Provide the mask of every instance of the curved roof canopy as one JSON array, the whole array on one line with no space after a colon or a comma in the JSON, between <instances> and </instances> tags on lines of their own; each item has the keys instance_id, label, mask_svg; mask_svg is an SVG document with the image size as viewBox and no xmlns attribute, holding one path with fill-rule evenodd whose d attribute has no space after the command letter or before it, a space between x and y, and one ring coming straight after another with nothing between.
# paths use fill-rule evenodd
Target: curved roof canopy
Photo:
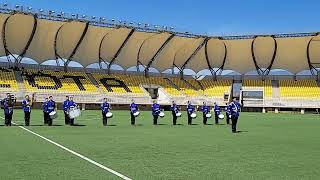
<instances>
[{"instance_id":1,"label":"curved roof canopy","mask_svg":"<svg viewBox=\"0 0 320 180\"><path fill-rule=\"evenodd\" d=\"M113 64L118 64L125 68L141 65L144 66L146 71L150 68L156 68L161 72L169 68L177 67L182 73L184 69L191 69L197 72L206 69L216 72L223 69L232 70L244 74L255 69L263 74L267 74L271 69L285 69L295 74L303 70L315 68L319 67L320 57L319 51L320 47L320 37L316 34L311 34L298 37L272 36L253 36L250 38L234 38L195 36L182 36L172 32L158 31L143 31L130 27L123 26L107 27L98 26L84 21L68 20L70 21L63 21L43 19L38 18L36 14L25 14L16 12L11 14L0 13L0 56L7 56L15 54L21 57L27 57L36 60L39 64L47 60L54 59L65 59L66 66L71 61L76 61L80 63L85 67L90 64L105 62L109 67Z\"/></svg>"}]
</instances>

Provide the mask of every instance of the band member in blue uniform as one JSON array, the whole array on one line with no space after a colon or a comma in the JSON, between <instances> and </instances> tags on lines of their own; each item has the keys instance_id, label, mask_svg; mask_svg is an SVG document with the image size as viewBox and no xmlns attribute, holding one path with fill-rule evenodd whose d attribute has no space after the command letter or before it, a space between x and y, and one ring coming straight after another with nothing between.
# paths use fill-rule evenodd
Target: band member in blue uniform
<instances>
[{"instance_id":1,"label":"band member in blue uniform","mask_svg":"<svg viewBox=\"0 0 320 180\"><path fill-rule=\"evenodd\" d=\"M179 112L179 108L176 104L175 101L172 101L171 110L172 111L173 125L176 125L177 119L177 115L175 115Z\"/></svg>"},{"instance_id":2,"label":"band member in blue uniform","mask_svg":"<svg viewBox=\"0 0 320 180\"><path fill-rule=\"evenodd\" d=\"M77 104L73 101L73 97L70 97L70 99L68 105L68 112L77 106ZM74 124L74 118L70 118L69 116L69 123L72 127Z\"/></svg>"},{"instance_id":3,"label":"band member in blue uniform","mask_svg":"<svg viewBox=\"0 0 320 180\"><path fill-rule=\"evenodd\" d=\"M48 108L48 114L49 114L54 111L55 111L56 105L55 101L54 101L52 96L49 96L49 100L47 104ZM48 125L51 126L52 126L53 119L50 117L50 114L48 117Z\"/></svg>"},{"instance_id":4,"label":"band member in blue uniform","mask_svg":"<svg viewBox=\"0 0 320 180\"><path fill-rule=\"evenodd\" d=\"M152 109L153 121L153 125L157 125L157 121L160 113L160 105L157 103L158 102L154 100L153 102Z\"/></svg>"},{"instance_id":5,"label":"band member in blue uniform","mask_svg":"<svg viewBox=\"0 0 320 180\"><path fill-rule=\"evenodd\" d=\"M132 102L130 105L130 109L131 121L131 125L135 125L135 116L133 114L139 110L137 104L136 105L133 99Z\"/></svg>"},{"instance_id":6,"label":"band member in blue uniform","mask_svg":"<svg viewBox=\"0 0 320 180\"><path fill-rule=\"evenodd\" d=\"M25 126L29 126L30 125L30 121L31 107L31 101L28 94L27 96L26 94L25 98L22 103L23 110L24 112Z\"/></svg>"},{"instance_id":7,"label":"band member in blue uniform","mask_svg":"<svg viewBox=\"0 0 320 180\"><path fill-rule=\"evenodd\" d=\"M69 101L69 96L66 96L66 99L63 103L63 107L65 118L65 123L66 125L70 123L70 119L68 113L69 108L69 104L70 100Z\"/></svg>"},{"instance_id":8,"label":"band member in blue uniform","mask_svg":"<svg viewBox=\"0 0 320 180\"><path fill-rule=\"evenodd\" d=\"M5 121L5 126L11 126L11 124L13 113L13 107L16 101L14 97L12 97L10 93L7 93L7 97L2 100L2 104L4 109Z\"/></svg>"},{"instance_id":9,"label":"band member in blue uniform","mask_svg":"<svg viewBox=\"0 0 320 180\"><path fill-rule=\"evenodd\" d=\"M107 125L108 117L107 119L106 115L109 111L111 109L110 105L107 101L107 98L105 98L104 97L103 102L101 105L102 115L103 125L106 126L107 126Z\"/></svg>"},{"instance_id":10,"label":"band member in blue uniform","mask_svg":"<svg viewBox=\"0 0 320 180\"><path fill-rule=\"evenodd\" d=\"M227 103L226 104L225 110L226 114L226 123L229 124L230 124L231 112L231 105Z\"/></svg>"},{"instance_id":11,"label":"band member in blue uniform","mask_svg":"<svg viewBox=\"0 0 320 180\"><path fill-rule=\"evenodd\" d=\"M44 124L48 124L49 119L48 104L48 98L45 98L45 100L42 105L43 114L44 118Z\"/></svg>"},{"instance_id":12,"label":"band member in blue uniform","mask_svg":"<svg viewBox=\"0 0 320 180\"><path fill-rule=\"evenodd\" d=\"M210 107L206 105L206 102L203 102L203 107L202 105L201 110L203 113L203 124L206 125L207 123L207 119L208 119L206 115L209 113L210 109Z\"/></svg>"},{"instance_id":13,"label":"band member in blue uniform","mask_svg":"<svg viewBox=\"0 0 320 180\"><path fill-rule=\"evenodd\" d=\"M235 99L237 98L234 98L230 105L231 105L231 114L232 128L232 132L235 133L237 132L236 129L238 119L240 115L240 103Z\"/></svg>"},{"instance_id":14,"label":"band member in blue uniform","mask_svg":"<svg viewBox=\"0 0 320 180\"><path fill-rule=\"evenodd\" d=\"M215 124L218 124L219 123L218 119L219 121L219 117L218 117L220 113L220 108L215 101L214 106L215 120Z\"/></svg>"},{"instance_id":15,"label":"band member in blue uniform","mask_svg":"<svg viewBox=\"0 0 320 180\"><path fill-rule=\"evenodd\" d=\"M195 111L195 107L192 105L190 101L188 101L187 110L188 124L188 125L192 125L192 119L191 114Z\"/></svg>"}]
</instances>

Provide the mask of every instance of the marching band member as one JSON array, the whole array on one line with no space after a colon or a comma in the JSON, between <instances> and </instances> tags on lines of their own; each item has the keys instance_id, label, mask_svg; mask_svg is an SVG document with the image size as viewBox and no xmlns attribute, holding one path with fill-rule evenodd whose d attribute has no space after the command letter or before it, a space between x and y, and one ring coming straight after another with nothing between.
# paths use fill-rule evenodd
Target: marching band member
<instances>
[{"instance_id":1,"label":"marching band member","mask_svg":"<svg viewBox=\"0 0 320 180\"><path fill-rule=\"evenodd\" d=\"M26 94L25 98L22 103L24 113L25 125L25 126L29 126L30 125L30 121L31 107L31 101L28 94L27 96Z\"/></svg>"},{"instance_id":2,"label":"marching band member","mask_svg":"<svg viewBox=\"0 0 320 180\"><path fill-rule=\"evenodd\" d=\"M188 121L188 125L192 125L192 119L191 115L195 110L194 106L192 105L190 101L188 101L187 110Z\"/></svg>"},{"instance_id":3,"label":"marching band member","mask_svg":"<svg viewBox=\"0 0 320 180\"><path fill-rule=\"evenodd\" d=\"M49 100L47 104L48 110L48 114L49 114L54 111L55 111L56 106L55 101L54 101L52 96L49 96ZM53 120L49 115L48 118L48 125L51 126L52 126L52 122Z\"/></svg>"},{"instance_id":4,"label":"marching band member","mask_svg":"<svg viewBox=\"0 0 320 180\"><path fill-rule=\"evenodd\" d=\"M110 105L107 101L107 98L104 98L104 101L101 105L102 115L103 125L106 126L107 126L107 119L106 115L109 111L111 108L110 109Z\"/></svg>"},{"instance_id":5,"label":"marching band member","mask_svg":"<svg viewBox=\"0 0 320 180\"><path fill-rule=\"evenodd\" d=\"M135 125L135 118L134 113L138 111L138 108L137 103L136 105L133 99L131 104L130 105L131 122L131 125Z\"/></svg>"},{"instance_id":6,"label":"marching band member","mask_svg":"<svg viewBox=\"0 0 320 180\"><path fill-rule=\"evenodd\" d=\"M214 106L215 120L215 124L218 124L219 123L218 118L219 120L220 108L217 104L218 103L214 102Z\"/></svg>"},{"instance_id":7,"label":"marching band member","mask_svg":"<svg viewBox=\"0 0 320 180\"><path fill-rule=\"evenodd\" d=\"M160 113L160 106L155 99L153 102L152 109L153 121L153 125L157 125L157 121Z\"/></svg>"},{"instance_id":8,"label":"marching band member","mask_svg":"<svg viewBox=\"0 0 320 180\"><path fill-rule=\"evenodd\" d=\"M234 98L230 105L231 105L231 114L232 128L232 132L235 133L237 132L236 129L237 122L240 115L240 103L235 99L237 98Z\"/></svg>"},{"instance_id":9,"label":"marching band member","mask_svg":"<svg viewBox=\"0 0 320 180\"><path fill-rule=\"evenodd\" d=\"M203 124L206 125L207 123L207 119L208 119L206 115L209 113L209 108L210 110L209 106L206 105L206 102L203 102L203 107L202 105L201 110L203 113Z\"/></svg>"},{"instance_id":10,"label":"marching band member","mask_svg":"<svg viewBox=\"0 0 320 180\"><path fill-rule=\"evenodd\" d=\"M231 105L227 103L226 104L225 110L226 114L226 123L229 124L230 124L231 112Z\"/></svg>"},{"instance_id":11,"label":"marching band member","mask_svg":"<svg viewBox=\"0 0 320 180\"><path fill-rule=\"evenodd\" d=\"M48 124L49 117L48 106L48 98L45 98L45 100L42 105L43 114L44 118L44 124Z\"/></svg>"},{"instance_id":12,"label":"marching band member","mask_svg":"<svg viewBox=\"0 0 320 180\"><path fill-rule=\"evenodd\" d=\"M77 106L77 104L73 101L73 97L70 97L70 99L68 105L68 112ZM69 118L69 123L72 127L74 124L74 118Z\"/></svg>"},{"instance_id":13,"label":"marching band member","mask_svg":"<svg viewBox=\"0 0 320 180\"><path fill-rule=\"evenodd\" d=\"M179 112L179 108L176 104L175 101L172 101L171 110L172 111L173 125L176 125L177 119L177 115L175 115Z\"/></svg>"},{"instance_id":14,"label":"marching band member","mask_svg":"<svg viewBox=\"0 0 320 180\"><path fill-rule=\"evenodd\" d=\"M2 104L4 109L5 121L5 126L11 126L12 117L13 113L13 107L15 102L15 98L14 100L13 97L9 94L11 93L7 93L7 97L2 100Z\"/></svg>"},{"instance_id":15,"label":"marching band member","mask_svg":"<svg viewBox=\"0 0 320 180\"><path fill-rule=\"evenodd\" d=\"M69 108L69 104L70 100L69 101L69 96L66 96L66 99L63 103L63 107L65 118L65 123L66 125L70 123L70 119L68 113Z\"/></svg>"}]
</instances>

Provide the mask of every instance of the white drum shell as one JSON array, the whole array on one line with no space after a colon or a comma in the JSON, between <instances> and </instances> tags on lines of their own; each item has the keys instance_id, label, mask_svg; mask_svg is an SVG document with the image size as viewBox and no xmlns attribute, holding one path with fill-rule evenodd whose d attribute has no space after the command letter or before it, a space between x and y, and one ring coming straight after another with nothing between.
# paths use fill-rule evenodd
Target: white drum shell
<instances>
[{"instance_id":1,"label":"white drum shell","mask_svg":"<svg viewBox=\"0 0 320 180\"><path fill-rule=\"evenodd\" d=\"M81 112L79 108L74 108L70 110L69 112L69 116L72 120L73 119L80 116L81 114Z\"/></svg>"},{"instance_id":2,"label":"white drum shell","mask_svg":"<svg viewBox=\"0 0 320 180\"><path fill-rule=\"evenodd\" d=\"M132 114L136 117L139 116L140 112L136 111L138 112L136 112Z\"/></svg>"},{"instance_id":3,"label":"white drum shell","mask_svg":"<svg viewBox=\"0 0 320 180\"><path fill-rule=\"evenodd\" d=\"M224 119L224 115L223 114L219 114L218 117L220 119Z\"/></svg>"},{"instance_id":4,"label":"white drum shell","mask_svg":"<svg viewBox=\"0 0 320 180\"><path fill-rule=\"evenodd\" d=\"M197 116L197 114L196 113L192 113L190 116L193 118L196 118Z\"/></svg>"},{"instance_id":5,"label":"white drum shell","mask_svg":"<svg viewBox=\"0 0 320 180\"><path fill-rule=\"evenodd\" d=\"M206 115L207 118L211 118L212 116L213 115L209 113L207 114Z\"/></svg>"},{"instance_id":6,"label":"white drum shell","mask_svg":"<svg viewBox=\"0 0 320 180\"><path fill-rule=\"evenodd\" d=\"M53 112L49 113L50 118L52 119L56 119L58 116L57 112L55 111L51 111Z\"/></svg>"},{"instance_id":7,"label":"white drum shell","mask_svg":"<svg viewBox=\"0 0 320 180\"><path fill-rule=\"evenodd\" d=\"M160 112L159 115L162 119L165 115L165 113L164 112Z\"/></svg>"},{"instance_id":8,"label":"white drum shell","mask_svg":"<svg viewBox=\"0 0 320 180\"><path fill-rule=\"evenodd\" d=\"M113 116L114 115L110 112L106 113L106 115L107 118L112 118Z\"/></svg>"},{"instance_id":9,"label":"white drum shell","mask_svg":"<svg viewBox=\"0 0 320 180\"><path fill-rule=\"evenodd\" d=\"M183 115L181 114L183 113L180 112L176 113L177 118L178 117L181 117Z\"/></svg>"}]
</instances>

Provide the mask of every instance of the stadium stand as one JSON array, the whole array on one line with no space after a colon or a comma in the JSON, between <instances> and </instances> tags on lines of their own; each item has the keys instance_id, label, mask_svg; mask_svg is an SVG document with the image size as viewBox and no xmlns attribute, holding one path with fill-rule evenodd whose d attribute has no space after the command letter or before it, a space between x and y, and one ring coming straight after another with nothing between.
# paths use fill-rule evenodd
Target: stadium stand
<instances>
[{"instance_id":1,"label":"stadium stand","mask_svg":"<svg viewBox=\"0 0 320 180\"><path fill-rule=\"evenodd\" d=\"M45 71L31 70L27 70L22 73L23 75L24 83L27 92L45 92L52 91L60 93L72 93L70 94L78 93L82 94L89 93L96 93L97 89L90 81L86 74L82 72L69 72L53 71L43 70Z\"/></svg>"},{"instance_id":2,"label":"stadium stand","mask_svg":"<svg viewBox=\"0 0 320 180\"><path fill-rule=\"evenodd\" d=\"M18 90L18 84L15 78L15 74L14 74L13 70L6 69L2 68L0 68L0 91L5 92L17 92Z\"/></svg>"},{"instance_id":3,"label":"stadium stand","mask_svg":"<svg viewBox=\"0 0 320 180\"><path fill-rule=\"evenodd\" d=\"M272 96L272 84L271 80L263 80L265 81L259 80L244 80L243 83L243 89L250 90L263 90L264 96L264 98L271 98Z\"/></svg>"},{"instance_id":4,"label":"stadium stand","mask_svg":"<svg viewBox=\"0 0 320 180\"><path fill-rule=\"evenodd\" d=\"M231 84L232 84L232 80L216 80L218 81L210 80L203 80L199 81L202 86L203 86L204 90L204 94L210 97L214 97L223 98L225 93L230 94Z\"/></svg>"},{"instance_id":5,"label":"stadium stand","mask_svg":"<svg viewBox=\"0 0 320 180\"><path fill-rule=\"evenodd\" d=\"M316 99L320 100L320 88L315 80L279 80L280 87L280 92L281 98L290 98L309 99Z\"/></svg>"}]
</instances>

